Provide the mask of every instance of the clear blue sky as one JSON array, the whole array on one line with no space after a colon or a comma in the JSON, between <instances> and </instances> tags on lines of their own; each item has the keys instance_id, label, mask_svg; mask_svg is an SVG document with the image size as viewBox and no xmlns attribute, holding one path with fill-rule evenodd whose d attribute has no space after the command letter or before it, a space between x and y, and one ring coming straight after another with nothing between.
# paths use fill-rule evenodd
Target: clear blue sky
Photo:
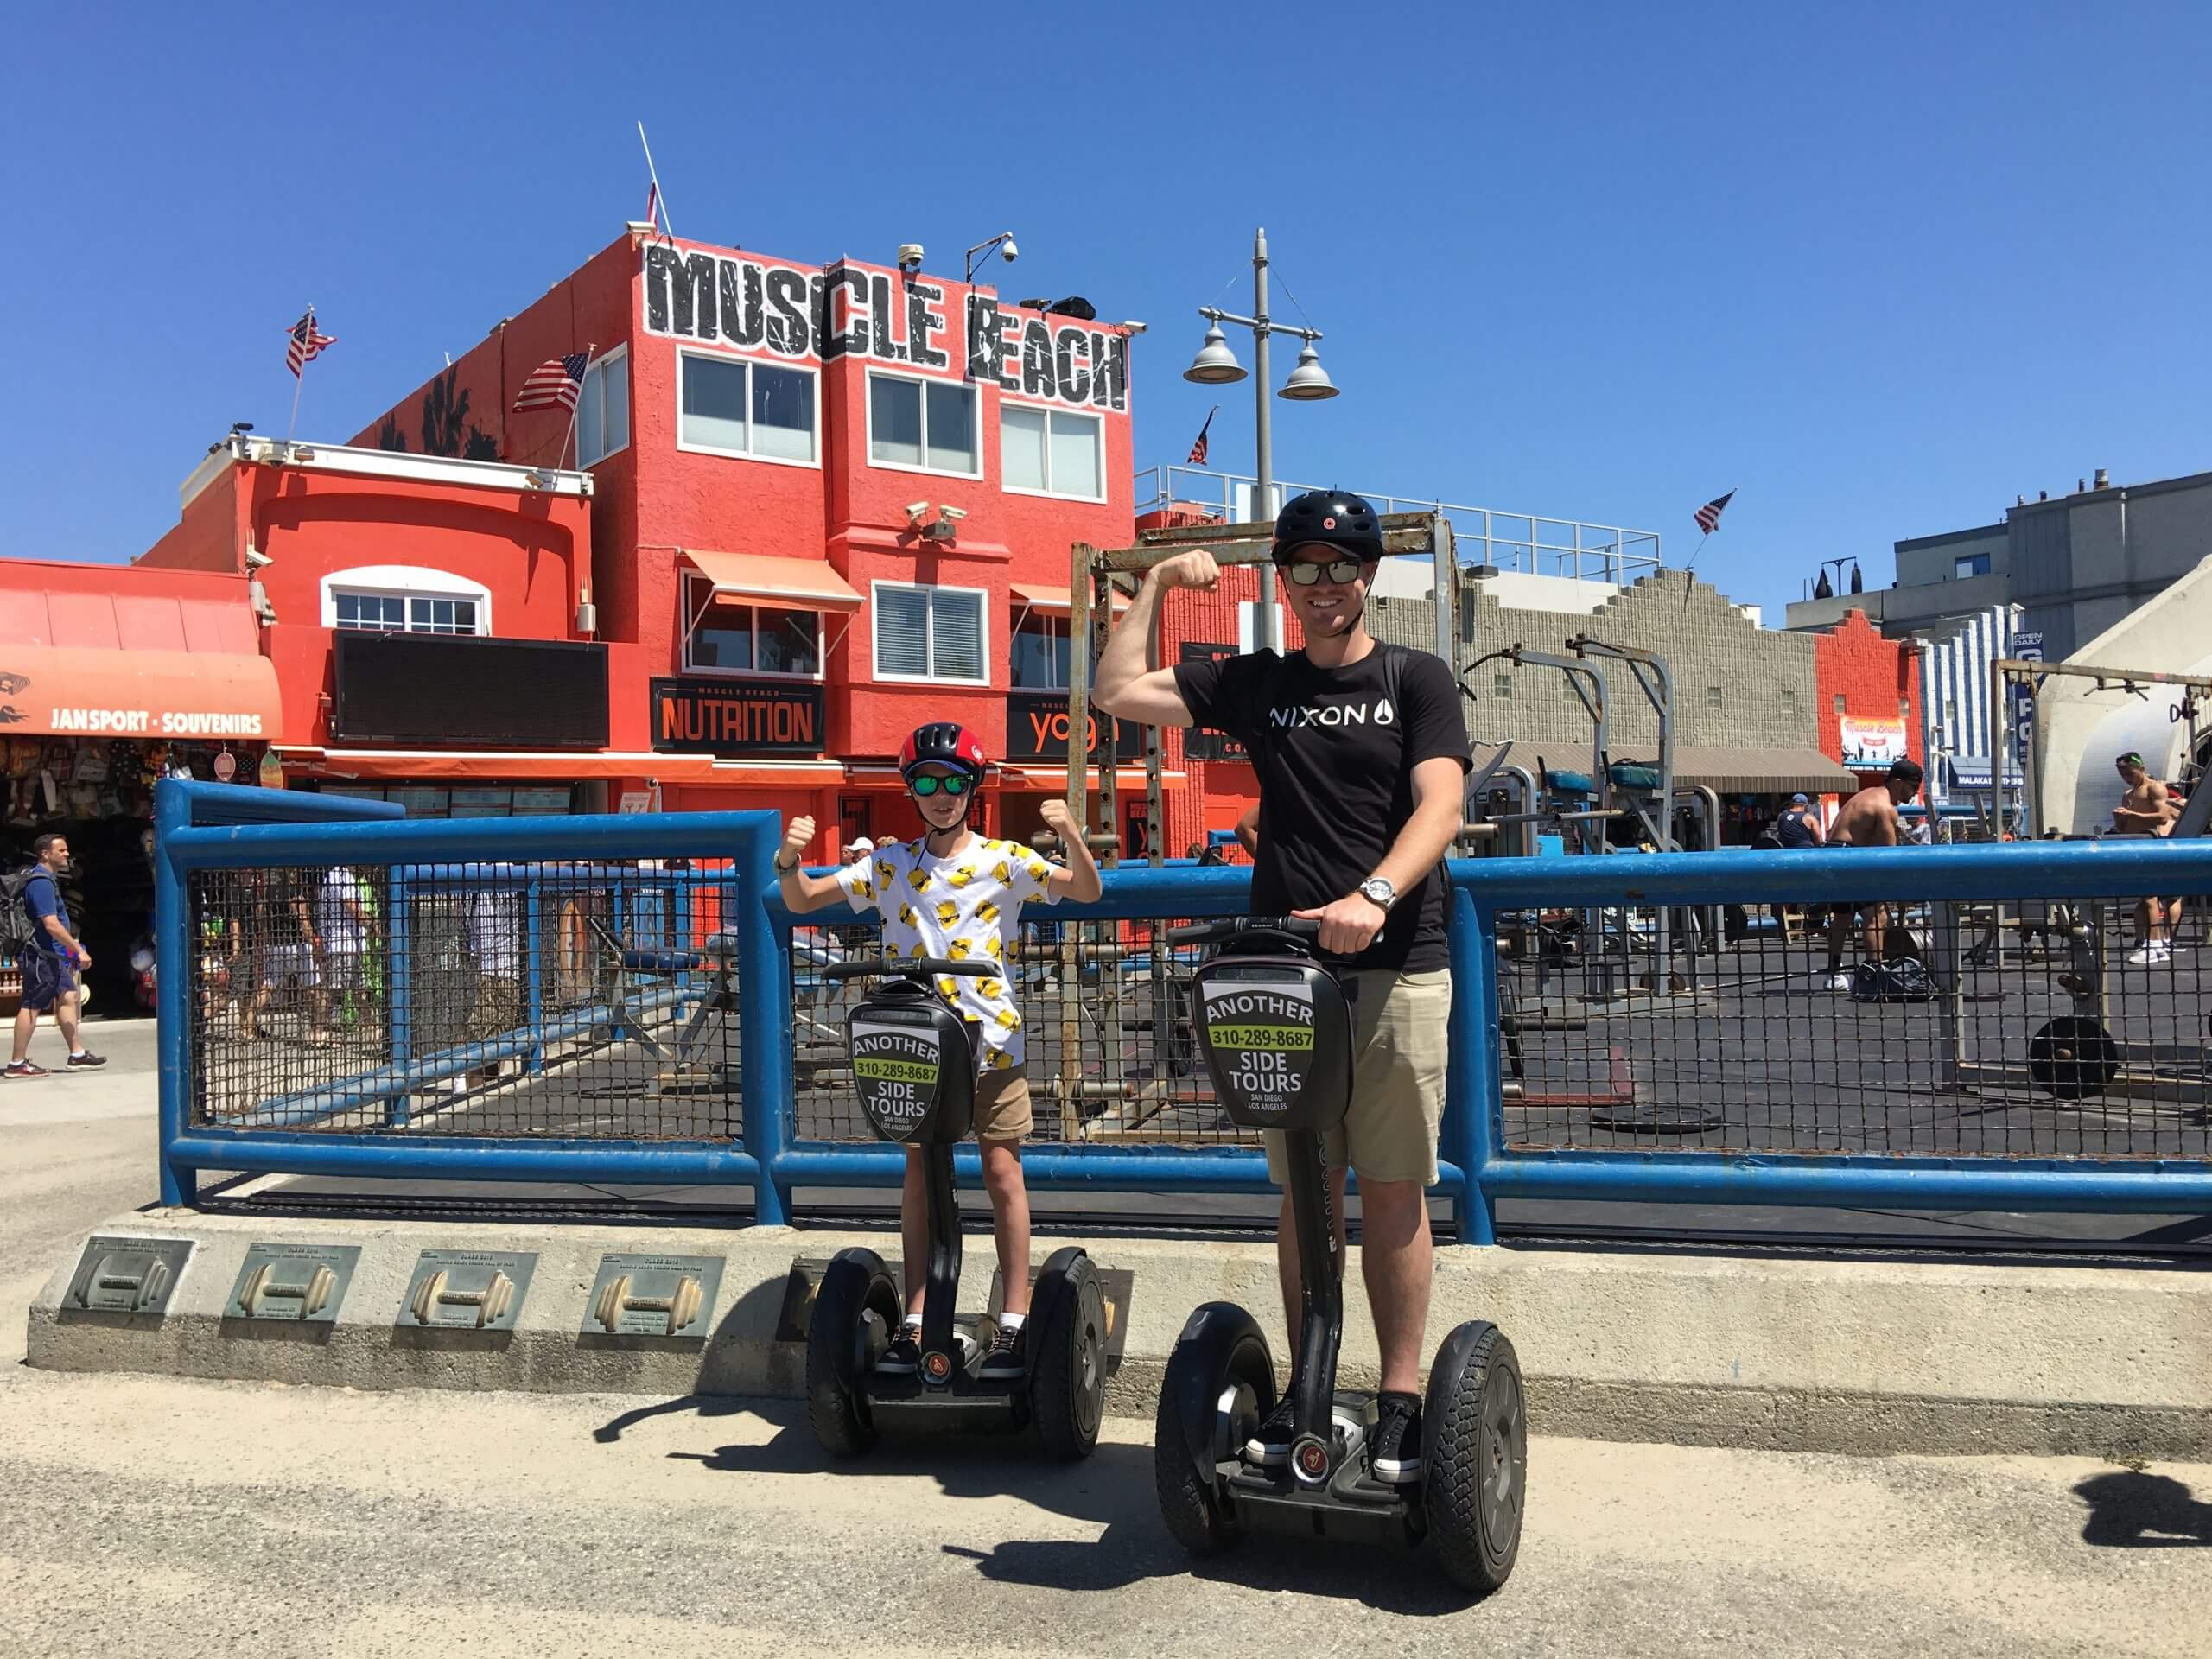
<instances>
[{"instance_id":1,"label":"clear blue sky","mask_svg":"<svg viewBox=\"0 0 2212 1659\"><path fill-rule=\"evenodd\" d=\"M2176 6L1363 7L1109 8L1077 29L1064 9L384 7L238 15L158 8L17 8L0 146L15 253L0 270L16 395L0 403L0 554L124 560L175 522L177 483L234 418L282 432L291 391L281 336L309 299L340 344L308 371L302 435L342 436L615 236L645 200L633 119L645 118L679 231L798 258L889 257L908 238L956 275L963 245L1010 226L1024 248L1011 291L1090 296L1105 317L1148 320L1134 365L1139 462L1180 460L1214 395L1179 378L1202 333L1193 307L1249 302L1249 238L1260 222L1345 395L1324 405L1274 404L1280 474L1662 530L1674 564L1696 544L1692 511L1731 486L1741 493L1697 567L1739 600L1778 607L1824 557L1854 553L1885 586L1894 539L1993 521L2017 493L2061 492L2101 464L2120 482L2212 468L2206 431L2212 10ZM1214 460L1250 467L1250 384L1222 393Z\"/></svg>"}]
</instances>

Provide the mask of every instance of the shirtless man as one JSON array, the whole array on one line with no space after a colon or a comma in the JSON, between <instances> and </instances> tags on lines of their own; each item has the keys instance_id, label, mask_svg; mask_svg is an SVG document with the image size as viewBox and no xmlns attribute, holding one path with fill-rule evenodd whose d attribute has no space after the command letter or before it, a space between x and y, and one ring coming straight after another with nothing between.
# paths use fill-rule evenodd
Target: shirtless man
<instances>
[{"instance_id":1,"label":"shirtless man","mask_svg":"<svg viewBox=\"0 0 2212 1659\"><path fill-rule=\"evenodd\" d=\"M1844 804L1827 837L1829 847L1896 846L1900 841L1897 807L1911 799L1922 787L1923 768L1910 760L1900 760L1891 764L1882 784L1859 791ZM1852 976L1842 969L1841 960L1853 906L1837 905L1830 915L1827 970L1830 988L1841 991L1851 989ZM1887 912L1881 902L1855 906L1861 918L1866 961L1882 962Z\"/></svg>"},{"instance_id":2,"label":"shirtless man","mask_svg":"<svg viewBox=\"0 0 2212 1659\"><path fill-rule=\"evenodd\" d=\"M2162 836L2170 832L2175 811L2166 785L2149 774L2141 753L2131 751L2116 757L2116 768L2126 786L2122 800L2112 815L2115 834ZM2165 901L2157 898L2145 898L2136 906L2139 945L2126 958L2131 964L2142 965L2171 960L2172 925L2178 920L2180 900Z\"/></svg>"}]
</instances>

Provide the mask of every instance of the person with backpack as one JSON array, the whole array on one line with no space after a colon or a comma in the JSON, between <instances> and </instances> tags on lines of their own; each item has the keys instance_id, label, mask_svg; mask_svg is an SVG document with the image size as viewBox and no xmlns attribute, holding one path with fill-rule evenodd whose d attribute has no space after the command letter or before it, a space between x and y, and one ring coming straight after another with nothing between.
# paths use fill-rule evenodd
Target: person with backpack
<instances>
[{"instance_id":1,"label":"person with backpack","mask_svg":"<svg viewBox=\"0 0 2212 1659\"><path fill-rule=\"evenodd\" d=\"M106 1059L83 1048L79 1033L79 973L92 965L92 958L75 936L60 887L60 879L69 868L69 849L65 836L48 832L33 842L34 864L5 880L5 942L13 951L22 976L22 993L14 1027L12 1056L4 1075L16 1079L44 1077L48 1071L29 1059L29 1050L40 1014L51 1014L69 1048L66 1065L73 1071L104 1066Z\"/></svg>"}]
</instances>

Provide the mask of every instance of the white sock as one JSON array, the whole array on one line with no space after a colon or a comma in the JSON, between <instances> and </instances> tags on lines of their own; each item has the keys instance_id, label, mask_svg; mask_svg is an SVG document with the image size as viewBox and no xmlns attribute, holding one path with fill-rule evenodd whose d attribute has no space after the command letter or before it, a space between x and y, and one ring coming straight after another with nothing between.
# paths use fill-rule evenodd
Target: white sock
<instances>
[{"instance_id":1,"label":"white sock","mask_svg":"<svg viewBox=\"0 0 2212 1659\"><path fill-rule=\"evenodd\" d=\"M1022 1329L1026 1322L1027 1314L1020 1314L1001 1313L997 1320L1001 1329L1018 1333Z\"/></svg>"},{"instance_id":2,"label":"white sock","mask_svg":"<svg viewBox=\"0 0 2212 1659\"><path fill-rule=\"evenodd\" d=\"M909 1315L902 1320L901 1331L910 1334L918 1335L922 1328L923 1320L919 1315Z\"/></svg>"}]
</instances>

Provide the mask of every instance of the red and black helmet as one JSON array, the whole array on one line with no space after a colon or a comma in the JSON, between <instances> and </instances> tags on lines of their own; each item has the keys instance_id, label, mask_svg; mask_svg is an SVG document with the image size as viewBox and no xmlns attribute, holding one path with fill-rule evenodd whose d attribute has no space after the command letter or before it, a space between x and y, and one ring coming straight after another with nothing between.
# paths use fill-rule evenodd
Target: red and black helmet
<instances>
[{"instance_id":1,"label":"red and black helmet","mask_svg":"<svg viewBox=\"0 0 2212 1659\"><path fill-rule=\"evenodd\" d=\"M988 762L985 747L973 732L953 721L936 721L919 726L904 741L898 762L901 778L908 777L918 766L926 764L944 766L963 773L976 785L983 782Z\"/></svg>"}]
</instances>

